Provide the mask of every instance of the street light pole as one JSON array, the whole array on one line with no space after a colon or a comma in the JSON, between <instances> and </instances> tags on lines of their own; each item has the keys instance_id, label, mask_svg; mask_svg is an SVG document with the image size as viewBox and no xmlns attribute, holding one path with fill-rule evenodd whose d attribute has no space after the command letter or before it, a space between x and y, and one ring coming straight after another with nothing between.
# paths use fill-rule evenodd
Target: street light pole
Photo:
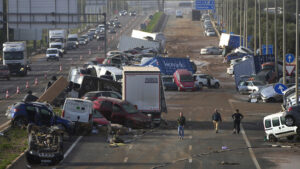
<instances>
[{"instance_id":1,"label":"street light pole","mask_svg":"<svg viewBox=\"0 0 300 169\"><path fill-rule=\"evenodd\" d=\"M243 45L245 48L246 42L246 1L244 0L245 1L244 4L244 23L243 36Z\"/></svg>"},{"instance_id":2,"label":"street light pole","mask_svg":"<svg viewBox=\"0 0 300 169\"><path fill-rule=\"evenodd\" d=\"M279 74L278 73L278 61L277 46L277 0L275 0L275 10L274 25L274 35L275 33L274 42L275 40L274 44L274 48L275 62L275 69L276 79L277 79Z\"/></svg>"},{"instance_id":3,"label":"street light pole","mask_svg":"<svg viewBox=\"0 0 300 169\"><path fill-rule=\"evenodd\" d=\"M268 51L269 47L268 49L268 30L269 32L268 28L269 30L268 21L268 0L266 0L266 54L268 55L269 52Z\"/></svg>"},{"instance_id":4,"label":"street light pole","mask_svg":"<svg viewBox=\"0 0 300 169\"><path fill-rule=\"evenodd\" d=\"M243 38L242 33L242 8L243 4L242 6L243 0L240 0L240 10L239 8L240 12L240 46L242 46L242 36Z\"/></svg>"},{"instance_id":5,"label":"street light pole","mask_svg":"<svg viewBox=\"0 0 300 169\"><path fill-rule=\"evenodd\" d=\"M258 0L258 7L259 15L258 13L259 17L259 47L260 51L259 49L259 54L262 55L262 43L261 28L261 0Z\"/></svg>"},{"instance_id":6,"label":"street light pole","mask_svg":"<svg viewBox=\"0 0 300 169\"><path fill-rule=\"evenodd\" d=\"M285 13L285 0L283 0L283 84L286 84L286 63L285 59L286 51L286 21L284 20L286 20L285 16L286 18Z\"/></svg>"},{"instance_id":7,"label":"street light pole","mask_svg":"<svg viewBox=\"0 0 300 169\"><path fill-rule=\"evenodd\" d=\"M257 0L253 0L255 1L254 6L255 4L255 8L253 9L255 9L254 18L254 54L256 54L257 46Z\"/></svg>"},{"instance_id":8,"label":"street light pole","mask_svg":"<svg viewBox=\"0 0 300 169\"><path fill-rule=\"evenodd\" d=\"M299 99L298 86L299 85L298 82L299 64L299 59L298 61L299 57L299 45L297 44L299 44L298 40L299 42L299 37L298 37L299 35L298 30L299 14L298 10L299 11L298 7L299 3L299 0L296 0L296 51L295 53L296 57L295 55L296 59L295 57L296 62L295 79L295 84L296 100L296 105L300 104L299 103Z\"/></svg>"}]
</instances>

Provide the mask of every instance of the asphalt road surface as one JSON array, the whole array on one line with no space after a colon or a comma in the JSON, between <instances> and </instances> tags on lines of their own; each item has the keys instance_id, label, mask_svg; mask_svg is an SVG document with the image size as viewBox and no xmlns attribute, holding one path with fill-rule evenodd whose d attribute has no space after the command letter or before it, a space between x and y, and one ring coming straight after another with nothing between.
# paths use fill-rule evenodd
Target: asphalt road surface
<instances>
[{"instance_id":1,"label":"asphalt road surface","mask_svg":"<svg viewBox=\"0 0 300 169\"><path fill-rule=\"evenodd\" d=\"M200 56L200 48L212 45L218 46L218 37L207 37L203 36L203 29L200 23L191 21L191 16L184 15L184 19L177 19L173 16L170 17L167 24L164 32L167 37L167 49L170 57L184 57L188 56L195 61L198 66L198 72L210 74L220 80L221 85L221 89L212 89L204 88L203 90L194 92L184 92L170 91L166 92L166 96L168 109L168 113L163 115L166 122L161 127L151 130L147 130L145 134L137 136L134 141L118 147L111 147L105 142L106 138L103 134L92 134L89 136L80 137L80 139L74 148L59 165L48 167L37 166L33 168L79 169L121 169L125 168L140 169L150 169L154 168L173 169L283 169L287 168L291 169L295 169L299 168L299 142L295 141L288 141L284 139L277 143L271 143L264 141L264 133L262 123L262 118L266 115L280 111L280 103L265 104L261 103L247 103L247 96L239 95L235 89L232 77L226 74L226 67L221 56L212 55L210 56L206 55ZM239 135L232 133L233 125L231 115L237 107L245 117L242 123L243 129ZM176 120L181 110L188 121L185 127L185 136L183 140L178 139ZM215 108L220 110L223 120L221 124L219 133L214 132L211 120L211 115Z\"/></svg>"}]
</instances>

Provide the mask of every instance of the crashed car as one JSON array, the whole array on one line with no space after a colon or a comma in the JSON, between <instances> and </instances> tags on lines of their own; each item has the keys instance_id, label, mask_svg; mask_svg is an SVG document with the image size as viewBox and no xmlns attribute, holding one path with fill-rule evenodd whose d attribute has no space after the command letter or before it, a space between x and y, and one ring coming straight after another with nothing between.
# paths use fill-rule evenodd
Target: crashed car
<instances>
[{"instance_id":1,"label":"crashed car","mask_svg":"<svg viewBox=\"0 0 300 169\"><path fill-rule=\"evenodd\" d=\"M38 126L31 124L27 127L28 133L28 145L29 147L25 154L26 156L27 162L30 164L38 164L40 163L53 165L59 163L64 158L63 149L63 130L62 130L57 126L45 127L47 126Z\"/></svg>"}]
</instances>

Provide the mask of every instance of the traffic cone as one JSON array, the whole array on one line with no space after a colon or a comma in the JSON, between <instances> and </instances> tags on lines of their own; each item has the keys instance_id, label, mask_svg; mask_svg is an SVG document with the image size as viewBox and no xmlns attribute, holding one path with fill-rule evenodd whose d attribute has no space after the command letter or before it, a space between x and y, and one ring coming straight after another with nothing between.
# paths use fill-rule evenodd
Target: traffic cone
<instances>
[{"instance_id":1,"label":"traffic cone","mask_svg":"<svg viewBox=\"0 0 300 169\"><path fill-rule=\"evenodd\" d=\"M91 50L90 48L88 54L91 55Z\"/></svg>"},{"instance_id":2,"label":"traffic cone","mask_svg":"<svg viewBox=\"0 0 300 169\"><path fill-rule=\"evenodd\" d=\"M80 55L80 59L81 61L83 57L81 56L83 55Z\"/></svg>"},{"instance_id":3,"label":"traffic cone","mask_svg":"<svg viewBox=\"0 0 300 169\"><path fill-rule=\"evenodd\" d=\"M62 65L60 65L59 70L61 73L62 71Z\"/></svg>"},{"instance_id":4,"label":"traffic cone","mask_svg":"<svg viewBox=\"0 0 300 169\"><path fill-rule=\"evenodd\" d=\"M36 77L35 80L34 85L37 86L38 84L38 79Z\"/></svg>"},{"instance_id":5,"label":"traffic cone","mask_svg":"<svg viewBox=\"0 0 300 169\"><path fill-rule=\"evenodd\" d=\"M6 99L10 98L9 97L9 93L7 89L6 94Z\"/></svg>"},{"instance_id":6,"label":"traffic cone","mask_svg":"<svg viewBox=\"0 0 300 169\"><path fill-rule=\"evenodd\" d=\"M20 90L18 85L17 88L16 94L20 94Z\"/></svg>"},{"instance_id":7,"label":"traffic cone","mask_svg":"<svg viewBox=\"0 0 300 169\"><path fill-rule=\"evenodd\" d=\"M29 88L29 84L27 80L26 85L26 89L28 89Z\"/></svg>"}]
</instances>

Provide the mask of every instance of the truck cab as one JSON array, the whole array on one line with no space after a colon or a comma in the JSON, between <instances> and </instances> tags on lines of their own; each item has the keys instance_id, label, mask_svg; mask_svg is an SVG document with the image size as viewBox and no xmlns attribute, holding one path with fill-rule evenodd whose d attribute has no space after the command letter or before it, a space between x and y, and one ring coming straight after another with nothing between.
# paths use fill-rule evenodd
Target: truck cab
<instances>
[{"instance_id":1,"label":"truck cab","mask_svg":"<svg viewBox=\"0 0 300 169\"><path fill-rule=\"evenodd\" d=\"M58 45L58 42L61 47L59 48L62 52L62 53L66 54L67 53L66 49L67 35L67 31L62 29L63 30L49 30L49 47L51 48L55 48L57 47L52 47L52 45Z\"/></svg>"},{"instance_id":2,"label":"truck cab","mask_svg":"<svg viewBox=\"0 0 300 169\"><path fill-rule=\"evenodd\" d=\"M27 57L26 42L24 41L20 42L5 42L3 45L3 65L7 65L10 71L10 73L14 73L18 75L22 75L25 76L27 75L27 71L31 69L28 62Z\"/></svg>"},{"instance_id":3,"label":"truck cab","mask_svg":"<svg viewBox=\"0 0 300 169\"><path fill-rule=\"evenodd\" d=\"M59 42L54 42L49 44L49 48L55 48L59 50L59 53L60 57L63 57L63 55L65 52L64 48L63 47L63 43Z\"/></svg>"}]
</instances>

